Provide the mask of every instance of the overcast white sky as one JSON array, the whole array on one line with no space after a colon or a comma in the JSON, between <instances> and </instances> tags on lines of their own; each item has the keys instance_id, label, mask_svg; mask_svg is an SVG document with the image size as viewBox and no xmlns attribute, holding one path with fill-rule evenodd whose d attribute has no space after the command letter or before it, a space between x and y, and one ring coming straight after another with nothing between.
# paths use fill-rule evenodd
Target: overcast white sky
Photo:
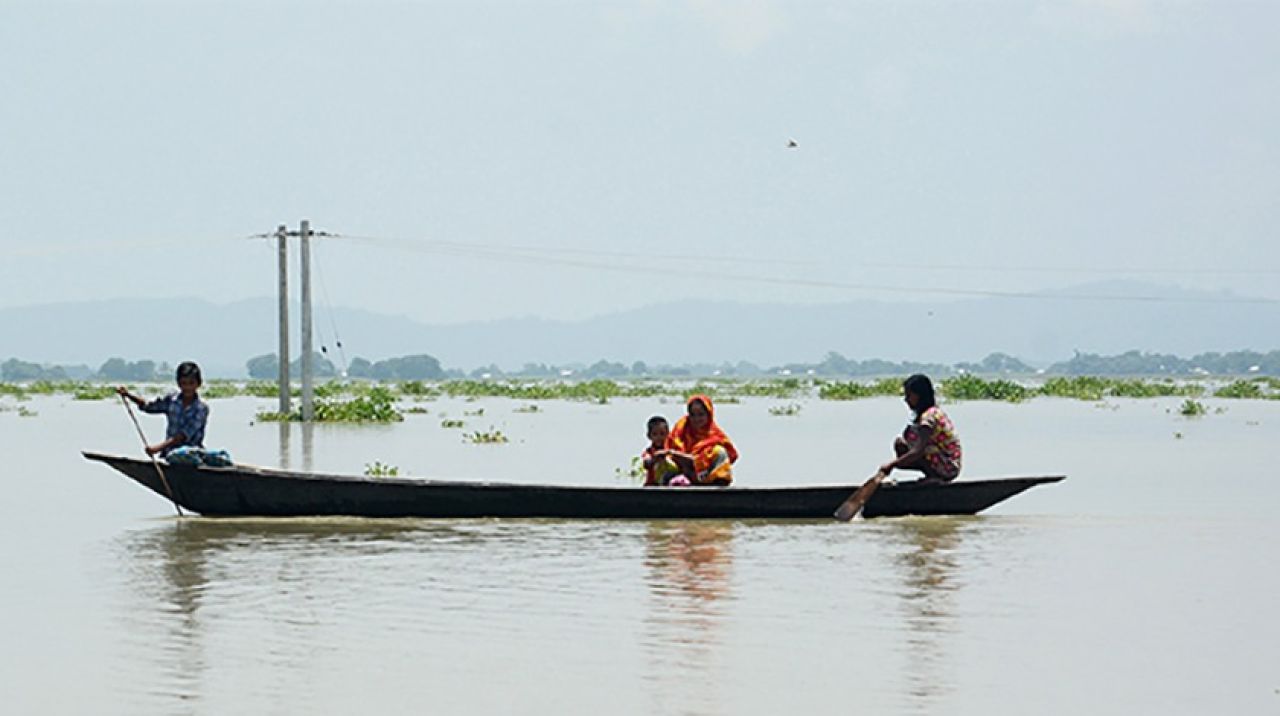
<instances>
[{"instance_id":1,"label":"overcast white sky","mask_svg":"<svg viewBox=\"0 0 1280 716\"><path fill-rule=\"evenodd\" d=\"M761 301L835 301L935 289L1018 291L1127 277L1280 299L1280 41L1280 3L1092 1L982 3L649 1L628 3L428 2L0 2L0 307L102 297L197 296L219 301L274 294L274 252L244 236L310 217L316 228L364 238L327 240L316 252L330 302L443 322L532 314L569 319L686 296ZM900 289L869 290L697 279L698 273L801 279ZM479 252L505 245L534 247L513 262Z\"/></svg>"}]
</instances>

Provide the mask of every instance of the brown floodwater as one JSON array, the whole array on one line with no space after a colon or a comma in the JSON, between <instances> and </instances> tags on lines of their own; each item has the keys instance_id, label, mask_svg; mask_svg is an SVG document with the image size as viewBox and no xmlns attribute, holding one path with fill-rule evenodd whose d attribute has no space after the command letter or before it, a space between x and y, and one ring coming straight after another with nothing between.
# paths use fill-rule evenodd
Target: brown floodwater
<instances>
[{"instance_id":1,"label":"brown floodwater","mask_svg":"<svg viewBox=\"0 0 1280 716\"><path fill-rule=\"evenodd\" d=\"M104 466L80 459L78 449L138 454L137 435L119 403L52 396L21 403L0 399L0 447L6 491L1 507L0 687L7 713L476 713L763 714L833 710L908 713L1280 713L1280 622L1272 613L1280 584L1271 550L1280 539L1275 449L1280 437L1280 402L1206 400L1210 414L1190 420L1177 414L1178 399L1087 401L1040 399L1019 405L978 402L947 405L966 447L966 477L1067 473L1064 483L1035 488L978 517L889 519L854 522L265 519L178 519L166 502ZM644 421L653 412L676 416L679 404L653 400L540 403L538 413L518 413L512 400L434 401L396 426L282 426L252 420L271 400L214 400L207 441L250 463L359 474L374 460L422 476L572 484L618 484L617 471L643 446ZM718 419L743 451L736 478L742 486L859 482L876 469L907 415L899 399L848 402L750 400L719 406ZM467 430L501 430L512 442L477 446L439 425L444 417L465 419ZM786 401L803 405L796 417L772 417L767 409ZM142 423L153 437L163 433L162 419Z\"/></svg>"}]
</instances>

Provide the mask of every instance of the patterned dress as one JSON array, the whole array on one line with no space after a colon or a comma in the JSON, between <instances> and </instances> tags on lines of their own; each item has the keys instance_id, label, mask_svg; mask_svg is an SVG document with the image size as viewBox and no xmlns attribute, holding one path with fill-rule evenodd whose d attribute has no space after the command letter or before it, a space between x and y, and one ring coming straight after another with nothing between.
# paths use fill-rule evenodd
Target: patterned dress
<instances>
[{"instance_id":1,"label":"patterned dress","mask_svg":"<svg viewBox=\"0 0 1280 716\"><path fill-rule=\"evenodd\" d=\"M924 411L916 420L916 424L931 428L932 434L925 448L924 458L935 473L944 479L951 480L959 475L962 464L962 448L953 424L947 415L936 406L932 406Z\"/></svg>"},{"instance_id":2,"label":"patterned dress","mask_svg":"<svg viewBox=\"0 0 1280 716\"><path fill-rule=\"evenodd\" d=\"M727 486L733 481L732 464L738 459L739 453L729 438L716 423L714 417L714 407L710 398L702 394L691 396L687 402L687 406L696 401L701 402L708 414L708 425L701 431L695 430L686 416L679 419L668 436L666 444L668 448L693 455L697 484Z\"/></svg>"}]
</instances>

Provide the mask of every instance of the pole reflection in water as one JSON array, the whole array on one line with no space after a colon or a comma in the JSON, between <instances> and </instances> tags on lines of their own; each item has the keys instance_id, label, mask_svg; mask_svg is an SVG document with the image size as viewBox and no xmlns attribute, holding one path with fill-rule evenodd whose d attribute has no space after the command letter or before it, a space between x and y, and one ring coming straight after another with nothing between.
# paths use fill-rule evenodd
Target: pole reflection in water
<instances>
[{"instance_id":1,"label":"pole reflection in water","mask_svg":"<svg viewBox=\"0 0 1280 716\"><path fill-rule=\"evenodd\" d=\"M720 712L717 689L721 679L723 651L718 634L731 594L733 524L721 522L656 522L649 525L647 533L646 573L650 610L645 620L646 646L650 658L645 679L651 683L650 691L658 701L654 712L667 713L673 710L699 712Z\"/></svg>"},{"instance_id":2,"label":"pole reflection in water","mask_svg":"<svg viewBox=\"0 0 1280 716\"><path fill-rule=\"evenodd\" d=\"M279 466L284 470L289 470L291 463L291 435L292 427L289 421L282 420L278 424L279 448Z\"/></svg>"},{"instance_id":3,"label":"pole reflection in water","mask_svg":"<svg viewBox=\"0 0 1280 716\"><path fill-rule=\"evenodd\" d=\"M314 448L314 423L308 421L301 423L302 443L302 468L303 472L312 472L313 468Z\"/></svg>"},{"instance_id":4,"label":"pole reflection in water","mask_svg":"<svg viewBox=\"0 0 1280 716\"><path fill-rule=\"evenodd\" d=\"M981 529L982 518L906 518L895 520L887 539L892 548L893 568L903 581L899 593L906 628L907 658L905 681L910 704L918 711L931 712L940 706L942 699L955 687L949 677L948 636L955 631L957 591L964 585L965 566L961 562L960 547L965 536Z\"/></svg>"},{"instance_id":5,"label":"pole reflection in water","mask_svg":"<svg viewBox=\"0 0 1280 716\"><path fill-rule=\"evenodd\" d=\"M281 421L278 425L278 445L279 465L281 469L290 470L292 462L292 435L294 424L289 421ZM301 435L301 471L306 472L312 472L314 463L314 445L315 427L313 423L305 422L298 425Z\"/></svg>"}]
</instances>

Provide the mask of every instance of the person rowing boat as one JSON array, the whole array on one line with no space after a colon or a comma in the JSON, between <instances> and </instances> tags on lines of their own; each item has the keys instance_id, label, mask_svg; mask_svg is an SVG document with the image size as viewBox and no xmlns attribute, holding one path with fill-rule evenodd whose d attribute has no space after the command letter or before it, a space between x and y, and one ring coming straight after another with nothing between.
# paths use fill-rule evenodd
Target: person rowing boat
<instances>
[{"instance_id":1,"label":"person rowing boat","mask_svg":"<svg viewBox=\"0 0 1280 716\"><path fill-rule=\"evenodd\" d=\"M927 376L915 373L903 382L904 400L913 412L912 420L894 443L896 458L882 465L879 470L887 477L894 469L916 470L923 473L923 481L950 482L959 475L962 463L962 448L952 421L937 405L933 384Z\"/></svg>"}]
</instances>

